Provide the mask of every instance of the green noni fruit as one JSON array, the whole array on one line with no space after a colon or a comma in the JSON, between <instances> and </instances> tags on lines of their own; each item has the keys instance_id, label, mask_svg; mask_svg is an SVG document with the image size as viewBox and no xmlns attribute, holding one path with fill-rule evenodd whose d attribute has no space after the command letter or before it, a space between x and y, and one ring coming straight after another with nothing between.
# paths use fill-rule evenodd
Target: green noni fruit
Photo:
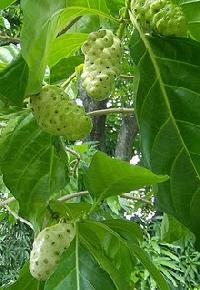
<instances>
[{"instance_id":1,"label":"green noni fruit","mask_svg":"<svg viewBox=\"0 0 200 290\"><path fill-rule=\"evenodd\" d=\"M120 39L113 34L111 30L102 29L95 32L89 33L88 40L82 45L82 51L85 55L85 59L83 71L82 76L82 84L86 91L89 96L94 99L98 101L105 99L109 96L113 87L115 78L119 75L120 71L121 49L121 43Z\"/></svg>"},{"instance_id":2,"label":"green noni fruit","mask_svg":"<svg viewBox=\"0 0 200 290\"><path fill-rule=\"evenodd\" d=\"M132 0L131 5L131 10L140 26L146 33L152 31L155 33L167 36L187 36L187 25L185 16L180 6L173 3L169 0Z\"/></svg>"},{"instance_id":3,"label":"green noni fruit","mask_svg":"<svg viewBox=\"0 0 200 290\"><path fill-rule=\"evenodd\" d=\"M43 87L40 93L36 95L31 96L30 100L33 113L38 123L42 130L51 134L56 135L64 136L69 140L78 140L83 138L90 133L92 126L92 122L90 117L86 115L84 109L73 102L64 91L64 90L56 86L48 85Z\"/></svg>"},{"instance_id":4,"label":"green noni fruit","mask_svg":"<svg viewBox=\"0 0 200 290\"><path fill-rule=\"evenodd\" d=\"M32 276L38 280L42 280L43 281L47 280L50 276L55 270L60 261L60 257L62 254L65 248L69 247L70 243L74 239L75 235L75 231L73 225L68 223L60 223L46 228L40 232L34 241L32 250L30 256L30 272Z\"/></svg>"}]
</instances>

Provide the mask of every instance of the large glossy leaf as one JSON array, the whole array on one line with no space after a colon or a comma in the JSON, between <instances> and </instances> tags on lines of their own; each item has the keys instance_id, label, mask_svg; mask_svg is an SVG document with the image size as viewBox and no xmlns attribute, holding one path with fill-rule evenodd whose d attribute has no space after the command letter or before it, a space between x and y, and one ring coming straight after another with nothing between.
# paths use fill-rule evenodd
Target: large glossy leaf
<instances>
[{"instance_id":1,"label":"large glossy leaf","mask_svg":"<svg viewBox=\"0 0 200 290\"><path fill-rule=\"evenodd\" d=\"M109 13L109 11L107 7L107 3L106 0L80 0L66 0L66 7L73 6L84 7L92 9L99 10L106 13Z\"/></svg>"},{"instance_id":2,"label":"large glossy leaf","mask_svg":"<svg viewBox=\"0 0 200 290\"><path fill-rule=\"evenodd\" d=\"M166 176L159 176L154 174L150 171L144 168L137 166L130 165L129 163L116 159L114 159L99 151L94 155L86 176L86 183L90 194L100 201L105 198L114 195L118 195L136 189L141 188L146 185L156 184L157 183L166 181L169 178Z\"/></svg>"},{"instance_id":3,"label":"large glossy leaf","mask_svg":"<svg viewBox=\"0 0 200 290\"><path fill-rule=\"evenodd\" d=\"M76 50L80 48L83 43L87 38L87 34L81 33L73 33L71 34L66 34L59 36L61 37L56 38L52 44L48 61L49 66L51 67L58 63L61 59L66 58L72 55Z\"/></svg>"},{"instance_id":4,"label":"large glossy leaf","mask_svg":"<svg viewBox=\"0 0 200 290\"><path fill-rule=\"evenodd\" d=\"M112 281L109 276L98 264L93 257L85 247L80 243L78 233L77 234L76 242L73 242L63 255L60 263L56 271L45 284L45 290L54 290L52 289L61 290L67 289L74 290L102 290L102 284L104 289L110 290L114 290L116 289Z\"/></svg>"},{"instance_id":5,"label":"large glossy leaf","mask_svg":"<svg viewBox=\"0 0 200 290\"><path fill-rule=\"evenodd\" d=\"M22 106L24 95L25 97L25 92L27 84L28 74L28 68L26 63L23 58L20 56L12 62L4 70L0 71L0 99L3 101L13 105Z\"/></svg>"},{"instance_id":6,"label":"large glossy leaf","mask_svg":"<svg viewBox=\"0 0 200 290\"><path fill-rule=\"evenodd\" d=\"M66 161L65 154L60 147L59 140L51 135L42 132L37 125L35 120L31 114L27 116L19 118L18 122L14 127L12 133L7 135L3 140L4 144L4 153L2 157L2 171L5 185L9 188L11 192L19 202L21 212L25 217L34 222L43 212L47 204L51 194L58 191L66 185L67 180Z\"/></svg>"},{"instance_id":7,"label":"large glossy leaf","mask_svg":"<svg viewBox=\"0 0 200 290\"><path fill-rule=\"evenodd\" d=\"M200 40L200 1L198 0L192 1L194 0L180 0L179 3L181 6L186 16L186 18L188 22L188 27L192 36L198 40Z\"/></svg>"},{"instance_id":8,"label":"large glossy leaf","mask_svg":"<svg viewBox=\"0 0 200 290\"><path fill-rule=\"evenodd\" d=\"M106 225L99 222L91 221L85 221L84 223L80 223L79 228L80 234L80 238L81 242L85 245L95 258L104 270L109 273L110 276L116 286L116 289L121 290L127 290L131 289L130 282L130 275L132 270L134 266L134 262L131 256L129 249L124 241L114 232Z\"/></svg>"},{"instance_id":9,"label":"large glossy leaf","mask_svg":"<svg viewBox=\"0 0 200 290\"><path fill-rule=\"evenodd\" d=\"M21 4L22 6L24 19L23 20L23 28L21 34L21 40L22 54L27 63L29 67L29 82L27 90L27 93L31 94L38 93L41 87L44 74L47 63L47 61L52 43L56 37L58 32L57 27L59 17L59 13L61 9L65 8L66 0L53 1L49 0L45 1L35 0L36 1L28 0L22 0Z\"/></svg>"},{"instance_id":10,"label":"large glossy leaf","mask_svg":"<svg viewBox=\"0 0 200 290\"><path fill-rule=\"evenodd\" d=\"M141 228L136 224L132 222L124 220L116 220L112 219L114 220L110 220L103 222L115 232L120 235L120 236L126 243L129 248L132 255L138 259L144 266L147 269L158 285L162 290L168 290L170 289L167 283L164 278L160 273L151 260L151 259L148 255L139 245L139 241L142 241L143 239Z\"/></svg>"},{"instance_id":11,"label":"large glossy leaf","mask_svg":"<svg viewBox=\"0 0 200 290\"><path fill-rule=\"evenodd\" d=\"M138 66L140 73L140 80L136 102L137 115L141 134L143 154L145 160L149 167L155 172L159 174L167 174L171 177L169 181L159 185L158 199L161 209L169 213L185 224L196 234L198 246L200 246L200 217L199 213L200 201L200 125L200 56L200 43L194 41L190 39L172 38L145 36L141 33L142 40L137 33L132 37L131 53L133 59Z\"/></svg>"},{"instance_id":12,"label":"large glossy leaf","mask_svg":"<svg viewBox=\"0 0 200 290\"><path fill-rule=\"evenodd\" d=\"M12 290L40 290L44 289L43 286L43 282L40 282L34 279L31 275L29 271L29 265L30 264L26 263L20 273L19 279L18 279L16 283L15 283L11 286L5 289Z\"/></svg>"},{"instance_id":13,"label":"large glossy leaf","mask_svg":"<svg viewBox=\"0 0 200 290\"><path fill-rule=\"evenodd\" d=\"M143 234L140 226L132 221L118 219L114 219L112 220L107 220L102 223L104 223L114 231L118 233L122 238L130 242L131 243L135 243L137 244L138 242L143 240Z\"/></svg>"}]
</instances>

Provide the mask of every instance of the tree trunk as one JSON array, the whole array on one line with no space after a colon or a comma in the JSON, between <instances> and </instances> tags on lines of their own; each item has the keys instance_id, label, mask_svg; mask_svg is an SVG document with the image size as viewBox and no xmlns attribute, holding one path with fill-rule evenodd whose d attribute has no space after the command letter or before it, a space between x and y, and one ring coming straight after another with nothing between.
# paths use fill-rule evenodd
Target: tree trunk
<instances>
[{"instance_id":1,"label":"tree trunk","mask_svg":"<svg viewBox=\"0 0 200 290\"><path fill-rule=\"evenodd\" d=\"M123 115L122 118L122 122L119 134L118 135L117 143L115 151L115 156L121 160L130 161L133 155L133 147L134 141L136 137L138 130L137 122L135 116L136 115L132 115L128 114L130 115Z\"/></svg>"},{"instance_id":2,"label":"tree trunk","mask_svg":"<svg viewBox=\"0 0 200 290\"><path fill-rule=\"evenodd\" d=\"M105 129L106 115L102 115L104 116L92 117L93 123L93 128L89 136L86 140L89 141L94 141L98 142L97 144L97 148L100 150L105 152L106 151L105 138ZM80 99L81 99L85 108L86 112L90 112L95 110L106 109L107 99L102 101L97 102L92 100L86 93L84 89L82 87L80 82L79 87Z\"/></svg>"}]
</instances>

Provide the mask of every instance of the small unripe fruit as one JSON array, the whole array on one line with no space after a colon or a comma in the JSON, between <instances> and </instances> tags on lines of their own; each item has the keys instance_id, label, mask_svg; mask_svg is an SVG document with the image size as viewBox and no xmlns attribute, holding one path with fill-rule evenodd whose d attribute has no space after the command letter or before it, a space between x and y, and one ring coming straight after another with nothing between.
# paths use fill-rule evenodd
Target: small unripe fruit
<instances>
[{"instance_id":1,"label":"small unripe fruit","mask_svg":"<svg viewBox=\"0 0 200 290\"><path fill-rule=\"evenodd\" d=\"M89 134L92 128L92 122L89 116L87 116L83 108L74 103L62 89L56 86L48 85L43 87L41 91L38 95L31 96L30 100L33 113L38 123L42 130L48 133L55 135L63 136L70 140L77 140L81 139L85 137Z\"/></svg>"},{"instance_id":2,"label":"small unripe fruit","mask_svg":"<svg viewBox=\"0 0 200 290\"><path fill-rule=\"evenodd\" d=\"M72 224L64 223L60 223L46 228L40 232L34 241L32 250L30 256L30 272L35 279L44 281L48 279L55 270L60 261L60 257L64 251L65 248L68 247L75 236L75 232L74 228Z\"/></svg>"}]
</instances>

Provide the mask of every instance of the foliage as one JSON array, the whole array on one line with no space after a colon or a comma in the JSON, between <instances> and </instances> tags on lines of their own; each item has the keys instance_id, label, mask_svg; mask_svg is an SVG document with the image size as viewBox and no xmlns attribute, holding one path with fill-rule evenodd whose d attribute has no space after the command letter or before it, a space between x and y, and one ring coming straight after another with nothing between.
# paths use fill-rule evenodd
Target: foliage
<instances>
[{"instance_id":1,"label":"foliage","mask_svg":"<svg viewBox=\"0 0 200 290\"><path fill-rule=\"evenodd\" d=\"M19 207L11 210L12 205L6 204L7 208L12 214L21 216L31 224L36 235L44 228L63 220L74 223L76 235L69 248L65 250L55 271L45 283L38 281L30 275L28 261L24 266L17 281L7 289L23 290L30 289L60 290L65 288L76 289L101 289L103 284L106 290L127 290L135 287L167 290L171 287L198 287L199 255L188 243L185 247L181 234L188 241L188 229L193 232L196 238L196 247L200 248L199 213L199 129L200 59L199 55L200 45L198 1L174 1L188 23L188 33L186 37L173 37L143 32L130 9L131 0L95 0L62 0L54 1L26 0L16 1L4 0L1 5L2 32L1 43L4 47L1 53L0 88L0 117L1 121L0 162L1 173L8 197L12 196L17 200ZM135 144L135 151L141 155L140 167L133 165L98 151L88 142L73 143L62 136L56 136L43 132L30 110L29 101L31 96L38 98L43 86L55 84L61 86L74 101L78 102L83 89L80 82L83 69L84 56L80 49L90 33L101 28L112 31L121 39L124 48L120 78L106 106L134 106L139 128L141 145ZM154 230L155 237L145 233L145 227L123 217L143 207L146 216L155 210L155 205L166 213L162 225L162 235L168 242L162 242ZM121 118L108 117L107 128L119 129ZM112 138L107 130L108 153L114 152L113 146L116 142L116 135ZM21 267L25 257L21 256L14 268ZM42 109L48 118L48 101ZM129 201L139 196L139 203ZM168 243L182 241L182 246ZM142 198L147 206L141 206ZM21 44L13 47L12 42ZM123 198L130 200L123 204ZM170 5L171 9L176 5Z\"/></svg>"},{"instance_id":2,"label":"foliage","mask_svg":"<svg viewBox=\"0 0 200 290\"><path fill-rule=\"evenodd\" d=\"M18 222L13 224L8 221L9 214L3 211L0 216L4 215L3 220L1 220L0 229L0 254L1 258L0 273L0 286L12 284L19 276L19 271L23 265L25 261L29 258L29 253L32 246L33 238L33 233L28 226L23 223Z\"/></svg>"}]
</instances>

